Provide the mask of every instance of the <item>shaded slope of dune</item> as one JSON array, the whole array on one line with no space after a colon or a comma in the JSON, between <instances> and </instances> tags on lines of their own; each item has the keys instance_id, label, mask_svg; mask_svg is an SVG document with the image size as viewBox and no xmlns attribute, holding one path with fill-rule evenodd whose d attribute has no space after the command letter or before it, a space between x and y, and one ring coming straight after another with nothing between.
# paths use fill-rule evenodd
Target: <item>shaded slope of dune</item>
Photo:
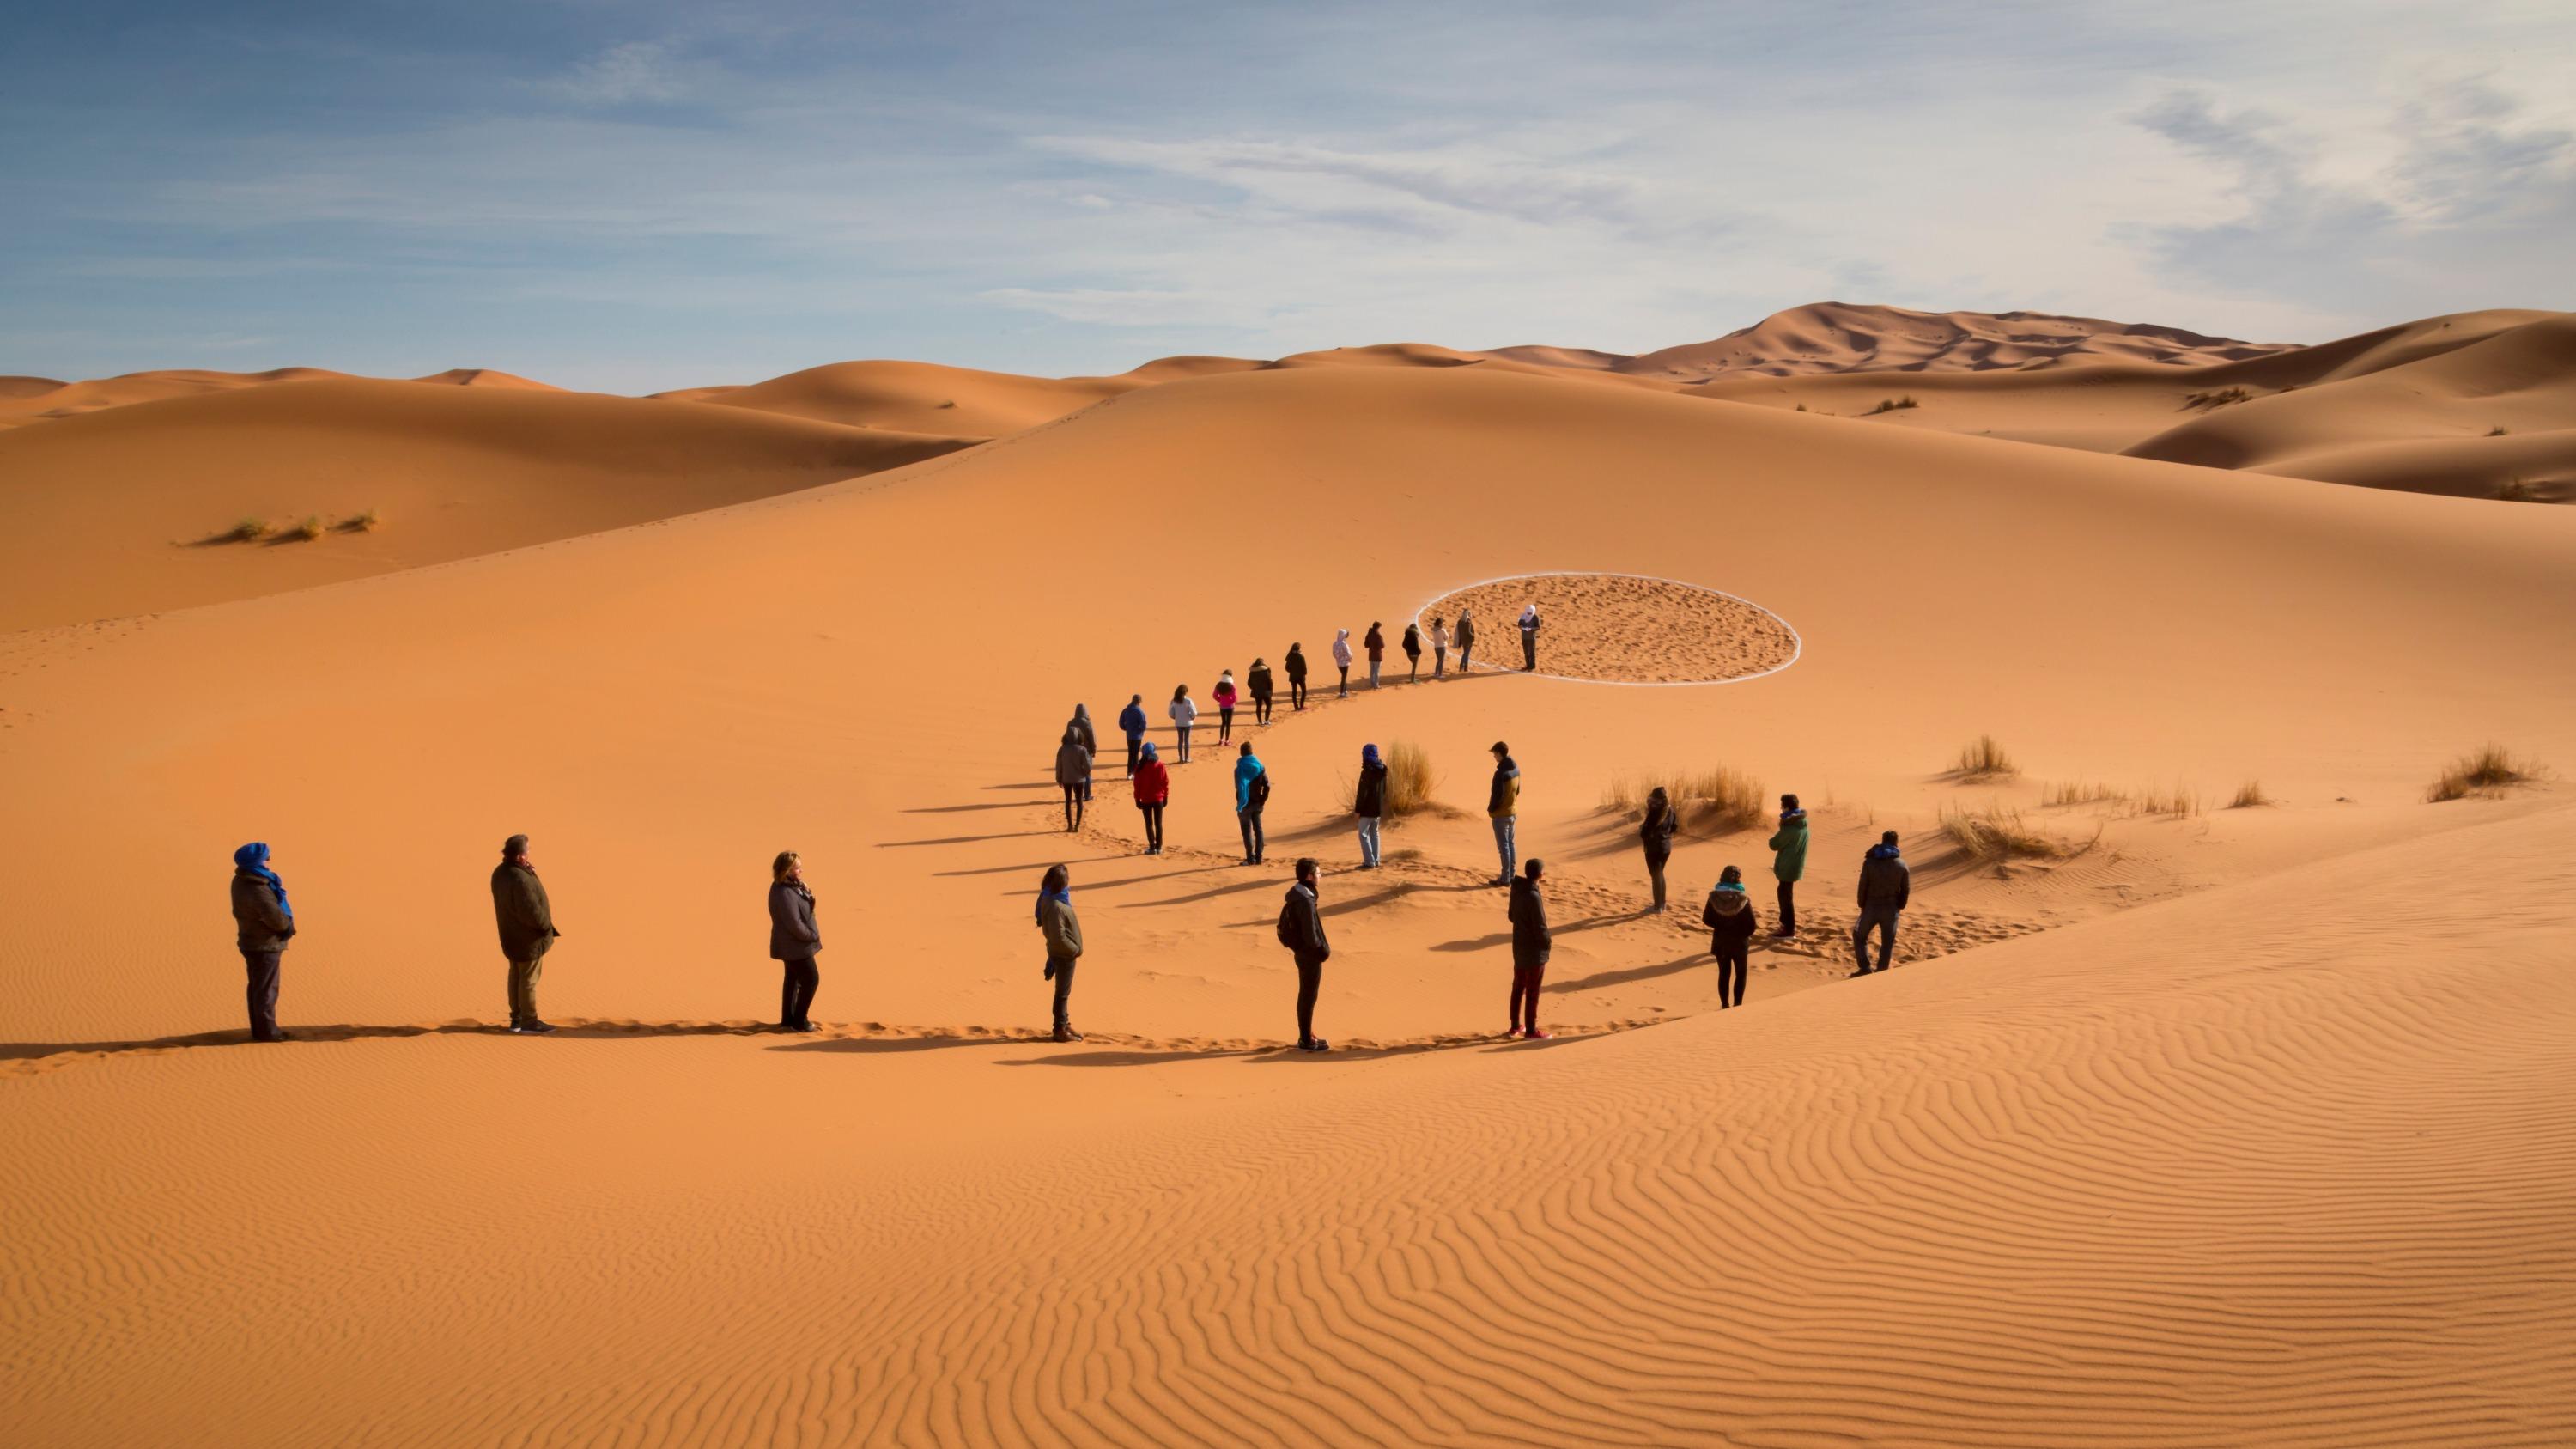
<instances>
[{"instance_id":1,"label":"shaded slope of dune","mask_svg":"<svg viewBox=\"0 0 2576 1449\"><path fill-rule=\"evenodd\" d=\"M989 438L1031 427L1149 383L1138 377L1052 379L900 361L861 361L825 365L746 386L692 389L656 395L864 427Z\"/></svg>"}]
</instances>

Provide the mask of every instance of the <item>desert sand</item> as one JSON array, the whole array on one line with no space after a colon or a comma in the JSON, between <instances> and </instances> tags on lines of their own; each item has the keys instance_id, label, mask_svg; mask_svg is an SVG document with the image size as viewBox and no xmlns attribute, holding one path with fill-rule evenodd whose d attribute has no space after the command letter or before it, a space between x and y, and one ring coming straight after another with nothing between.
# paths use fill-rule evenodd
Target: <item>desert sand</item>
<instances>
[{"instance_id":1,"label":"desert sand","mask_svg":"<svg viewBox=\"0 0 2576 1449\"><path fill-rule=\"evenodd\" d=\"M2576 511L2284 472L2430 448L2458 480L2479 448L2568 430L2564 316L2488 313L2246 359L1688 379L1422 347L1171 363L1055 386L949 369L853 363L721 393L651 399L325 378L159 394L1 433L0 791L21 851L2 877L1 1439L32 1444L931 1443L2547 1444L2576 1438L2575 803L2554 776L2431 804L2427 782L2489 740L2539 763L2576 761ZM1755 605L1796 636L1794 663L1727 683L1621 688L1711 653L1658 640L1616 587L1551 608L1550 678L1504 672L1365 692L1241 730L1272 769L1271 865L1239 866L1222 754L1175 770L1167 855L1143 858L1109 723L1132 692L1159 701L1301 641L1324 679L1334 627L1403 622L1461 589L1565 571L1677 579ZM1815 828L1797 938L1758 946L1746 1007L1720 1013L1698 902L1728 863L1771 924L1766 827L1684 835L1655 915L1617 780L1721 765L1806 799ZM1481 803L1495 737L1523 768L1521 853L1546 858L1557 933L1538 1044L1499 1039L1511 956ZM247 1045L224 891L235 844L268 840L298 910L281 1014L297 1042ZM507 1036L486 876L507 834L527 831L563 932L541 987L554 1037ZM781 1036L762 899L777 850L801 851L819 899L822 1032ZM1346 794L1363 743L1424 747L1446 810L1394 824L1383 874L1358 875ZM1296 854L1324 863L1326 1055L1286 1051L1294 977L1270 927ZM1898 829L1915 873L1896 971L1845 980L1859 854ZM1069 1045L1050 1041L1031 898L1062 860L1087 934ZM1077 700L1109 736L1087 829L1062 833L1046 765ZM285 545L172 546L241 517L378 508L380 527ZM1940 831L1957 814L2018 819L2048 853L1981 860ZM1982 732L2008 745L2019 772L1963 779L1953 761ZM2374 378L2421 377L2425 411L2383 417ZM1509 616L1479 608L1480 656L1517 663ZM2178 413L2215 375L2258 395ZM1892 387L1921 407L1857 417Z\"/></svg>"}]
</instances>

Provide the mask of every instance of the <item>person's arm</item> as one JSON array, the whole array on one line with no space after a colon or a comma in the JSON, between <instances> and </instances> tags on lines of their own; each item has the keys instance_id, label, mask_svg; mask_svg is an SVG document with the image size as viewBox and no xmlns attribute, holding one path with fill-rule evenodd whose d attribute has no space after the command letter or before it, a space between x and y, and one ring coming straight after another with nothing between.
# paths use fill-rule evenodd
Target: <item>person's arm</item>
<instances>
[{"instance_id":1,"label":"person's arm","mask_svg":"<svg viewBox=\"0 0 2576 1449\"><path fill-rule=\"evenodd\" d=\"M1898 874L1898 896L1895 909L1904 910L1910 901L1910 868L1898 861L1896 867Z\"/></svg>"},{"instance_id":2,"label":"person's arm","mask_svg":"<svg viewBox=\"0 0 2576 1449\"><path fill-rule=\"evenodd\" d=\"M249 922L270 936L282 936L291 929L291 923L277 903L273 892L262 882L255 880L242 880L235 890L236 916L242 915L242 907L246 905L250 916Z\"/></svg>"},{"instance_id":3,"label":"person's arm","mask_svg":"<svg viewBox=\"0 0 2576 1449\"><path fill-rule=\"evenodd\" d=\"M1868 903L1867 896L1869 872L1871 867L1871 862L1865 861L1861 871L1856 889L1856 905L1866 909Z\"/></svg>"}]
</instances>

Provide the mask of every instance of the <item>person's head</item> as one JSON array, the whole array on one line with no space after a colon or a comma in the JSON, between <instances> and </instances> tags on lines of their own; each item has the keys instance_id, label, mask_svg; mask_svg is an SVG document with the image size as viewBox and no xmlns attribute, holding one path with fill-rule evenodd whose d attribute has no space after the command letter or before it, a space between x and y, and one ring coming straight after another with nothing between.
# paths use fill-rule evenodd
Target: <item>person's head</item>
<instances>
[{"instance_id":1,"label":"person's head","mask_svg":"<svg viewBox=\"0 0 2576 1449\"><path fill-rule=\"evenodd\" d=\"M1651 789L1645 803L1650 813L1663 813L1669 810L1669 796L1666 787L1659 785Z\"/></svg>"},{"instance_id":2,"label":"person's head","mask_svg":"<svg viewBox=\"0 0 2576 1449\"><path fill-rule=\"evenodd\" d=\"M1882 845L1892 848L1896 847L1899 842L1898 832L1891 829L1883 832L1881 840Z\"/></svg>"},{"instance_id":3,"label":"person's head","mask_svg":"<svg viewBox=\"0 0 2576 1449\"><path fill-rule=\"evenodd\" d=\"M1373 620L1369 629L1376 630L1382 628L1382 621L1377 620Z\"/></svg>"},{"instance_id":4,"label":"person's head","mask_svg":"<svg viewBox=\"0 0 2576 1449\"><path fill-rule=\"evenodd\" d=\"M233 856L237 869L255 870L268 864L272 858L270 847L264 842L251 842L238 847Z\"/></svg>"},{"instance_id":5,"label":"person's head","mask_svg":"<svg viewBox=\"0 0 2576 1449\"><path fill-rule=\"evenodd\" d=\"M1373 742L1363 745L1362 758L1364 765L1375 766L1381 762L1378 748Z\"/></svg>"},{"instance_id":6,"label":"person's head","mask_svg":"<svg viewBox=\"0 0 2576 1449\"><path fill-rule=\"evenodd\" d=\"M1794 812L1801 808L1798 795L1794 793L1785 793L1780 796L1780 805L1783 813Z\"/></svg>"},{"instance_id":7,"label":"person's head","mask_svg":"<svg viewBox=\"0 0 2576 1449\"><path fill-rule=\"evenodd\" d=\"M1251 663L1251 668L1258 669L1264 667L1264 660L1257 656Z\"/></svg>"},{"instance_id":8,"label":"person's head","mask_svg":"<svg viewBox=\"0 0 2576 1449\"><path fill-rule=\"evenodd\" d=\"M1049 867L1042 879L1042 892L1052 894L1068 890L1070 881L1069 867L1065 864L1059 863Z\"/></svg>"},{"instance_id":9,"label":"person's head","mask_svg":"<svg viewBox=\"0 0 2576 1449\"><path fill-rule=\"evenodd\" d=\"M1249 758L1252 754L1252 745L1248 740L1239 744L1239 756Z\"/></svg>"},{"instance_id":10,"label":"person's head","mask_svg":"<svg viewBox=\"0 0 2576 1449\"><path fill-rule=\"evenodd\" d=\"M1085 720L1089 719L1087 704L1077 703L1073 711L1073 718Z\"/></svg>"},{"instance_id":11,"label":"person's head","mask_svg":"<svg viewBox=\"0 0 2576 1449\"><path fill-rule=\"evenodd\" d=\"M1318 875L1318 863L1313 857L1300 857L1294 863L1295 878L1301 884L1311 886L1316 883Z\"/></svg>"},{"instance_id":12,"label":"person's head","mask_svg":"<svg viewBox=\"0 0 2576 1449\"><path fill-rule=\"evenodd\" d=\"M1292 641L1288 651L1291 655L1301 653L1302 647L1300 643Z\"/></svg>"},{"instance_id":13,"label":"person's head","mask_svg":"<svg viewBox=\"0 0 2576 1449\"><path fill-rule=\"evenodd\" d=\"M1061 743L1068 745L1079 745L1079 732L1077 728L1069 725L1062 734Z\"/></svg>"},{"instance_id":14,"label":"person's head","mask_svg":"<svg viewBox=\"0 0 2576 1449\"><path fill-rule=\"evenodd\" d=\"M1141 692L1137 693L1131 693L1131 705L1141 705L1142 697Z\"/></svg>"},{"instance_id":15,"label":"person's head","mask_svg":"<svg viewBox=\"0 0 2576 1449\"><path fill-rule=\"evenodd\" d=\"M1188 696L1188 686L1184 683L1176 686L1172 697L1175 702L1184 699Z\"/></svg>"},{"instance_id":16,"label":"person's head","mask_svg":"<svg viewBox=\"0 0 2576 1449\"><path fill-rule=\"evenodd\" d=\"M1508 757L1509 751L1507 742L1498 739L1490 748L1490 752L1498 761Z\"/></svg>"},{"instance_id":17,"label":"person's head","mask_svg":"<svg viewBox=\"0 0 2576 1449\"><path fill-rule=\"evenodd\" d=\"M1726 885L1739 885L1742 880L1742 874L1740 868L1734 865L1729 865L1723 868L1719 884Z\"/></svg>"},{"instance_id":18,"label":"person's head","mask_svg":"<svg viewBox=\"0 0 2576 1449\"><path fill-rule=\"evenodd\" d=\"M1542 878L1544 869L1542 860L1535 858L1531 858L1524 862L1524 875L1529 881L1536 883Z\"/></svg>"},{"instance_id":19,"label":"person's head","mask_svg":"<svg viewBox=\"0 0 2576 1449\"><path fill-rule=\"evenodd\" d=\"M505 841L502 850L503 860L517 864L526 864L529 857L530 838L524 834L514 834Z\"/></svg>"},{"instance_id":20,"label":"person's head","mask_svg":"<svg viewBox=\"0 0 2576 1449\"><path fill-rule=\"evenodd\" d=\"M1221 680L1230 681L1233 679L1233 671L1229 668L1221 669Z\"/></svg>"},{"instance_id":21,"label":"person's head","mask_svg":"<svg viewBox=\"0 0 2576 1449\"><path fill-rule=\"evenodd\" d=\"M1158 751L1155 743L1150 740L1143 742L1141 750L1141 760L1151 762L1158 760Z\"/></svg>"},{"instance_id":22,"label":"person's head","mask_svg":"<svg viewBox=\"0 0 2576 1449\"><path fill-rule=\"evenodd\" d=\"M773 859L773 881L791 883L801 882L801 856L795 851L781 851Z\"/></svg>"}]
</instances>

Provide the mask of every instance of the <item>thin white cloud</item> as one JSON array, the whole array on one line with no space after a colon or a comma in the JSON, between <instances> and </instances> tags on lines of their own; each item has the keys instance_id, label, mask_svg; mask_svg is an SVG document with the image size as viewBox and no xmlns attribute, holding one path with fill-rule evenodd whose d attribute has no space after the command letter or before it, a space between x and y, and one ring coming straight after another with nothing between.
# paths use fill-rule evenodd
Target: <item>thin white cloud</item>
<instances>
[{"instance_id":1,"label":"thin white cloud","mask_svg":"<svg viewBox=\"0 0 2576 1449\"><path fill-rule=\"evenodd\" d=\"M565 99L584 105L611 106L673 101L686 91L672 46L662 41L638 41L618 43L583 59L550 83L549 90Z\"/></svg>"}]
</instances>

